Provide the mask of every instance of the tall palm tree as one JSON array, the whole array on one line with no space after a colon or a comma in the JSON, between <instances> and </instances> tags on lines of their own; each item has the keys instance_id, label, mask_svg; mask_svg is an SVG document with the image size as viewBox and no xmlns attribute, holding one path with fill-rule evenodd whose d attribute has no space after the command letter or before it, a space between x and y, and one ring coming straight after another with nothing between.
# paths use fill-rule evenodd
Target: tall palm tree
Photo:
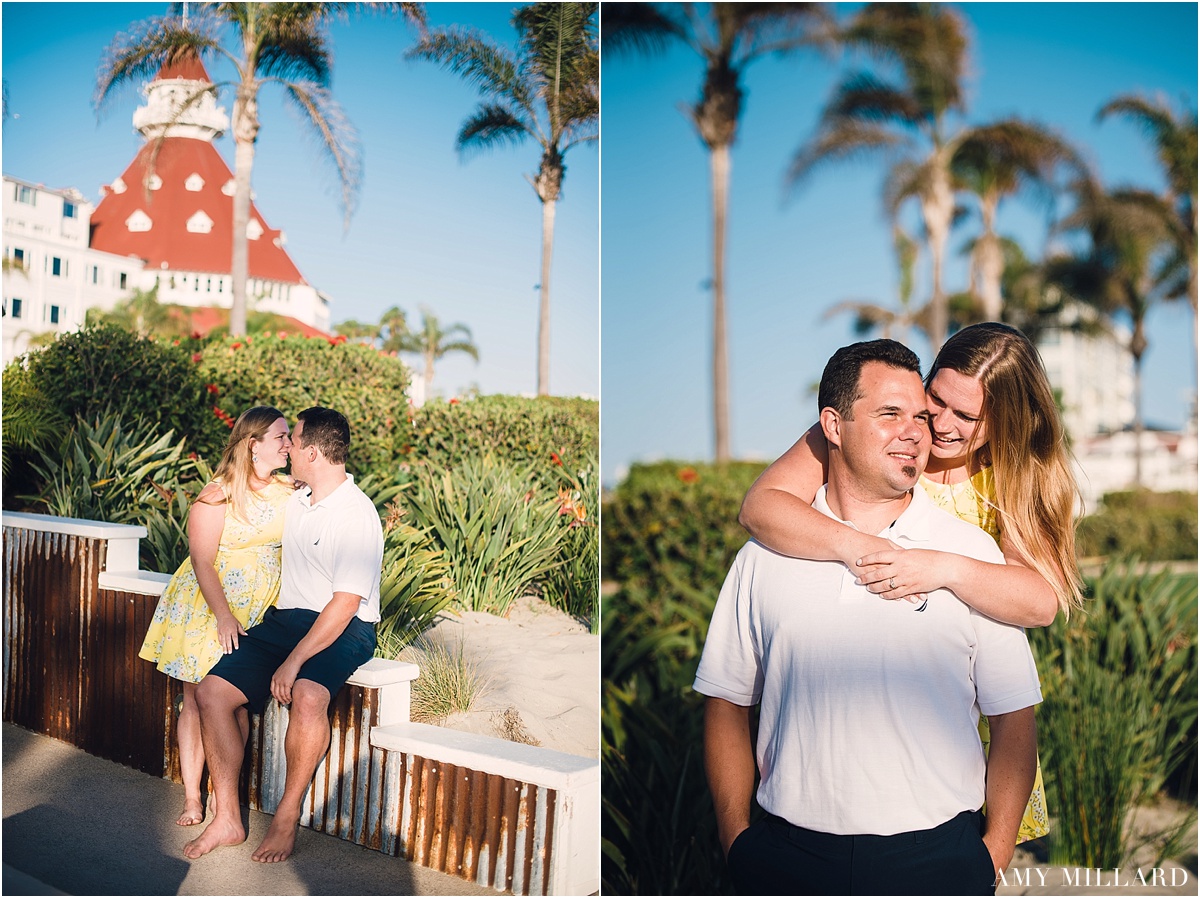
<instances>
[{"instance_id":1,"label":"tall palm tree","mask_svg":"<svg viewBox=\"0 0 1200 898\"><path fill-rule=\"evenodd\" d=\"M542 2L517 9L511 22L519 34L519 51L515 55L476 30L457 28L429 32L407 56L434 61L475 85L484 97L479 107L464 123L456 139L459 152L534 139L543 150L537 175L529 179L542 205L542 246L538 336L537 395L549 394L550 308L550 279L556 209L565 172L564 155L574 145L598 140L599 96L599 66L595 20L598 3Z\"/></svg>"},{"instance_id":2,"label":"tall palm tree","mask_svg":"<svg viewBox=\"0 0 1200 898\"><path fill-rule=\"evenodd\" d=\"M99 110L120 86L152 78L164 65L194 56L225 58L234 68L234 79L216 83L183 101L181 111L192 107L205 93L227 87L234 91L232 129L235 145L233 216L231 335L242 335L246 331L248 259L247 227L249 223L252 169L260 125L258 106L260 89L267 84L278 84L311 127L336 168L342 187L341 206L348 225L359 186L360 166L357 136L329 91L332 58L327 26L331 19L357 6L398 8L412 22L424 29L424 14L420 3L380 4L265 2L247 3L193 3L190 17L165 16L144 21L113 40L99 66L94 102Z\"/></svg>"},{"instance_id":3,"label":"tall palm tree","mask_svg":"<svg viewBox=\"0 0 1200 898\"><path fill-rule=\"evenodd\" d=\"M1124 190L1108 192L1092 178L1077 181L1072 190L1077 198L1076 209L1059 224L1060 231L1080 233L1088 238L1089 245L1081 254L1048 260L1046 267L1048 280L1109 316L1121 314L1128 317L1132 330L1128 345L1134 364L1134 385L1135 487L1142 484L1142 453L1141 440L1144 427L1141 378L1143 357L1149 346L1144 323L1152 304L1164 298L1155 276L1156 261L1171 249L1172 236L1163 219L1148 208L1146 192Z\"/></svg>"},{"instance_id":4,"label":"tall palm tree","mask_svg":"<svg viewBox=\"0 0 1200 898\"><path fill-rule=\"evenodd\" d=\"M1056 172L1063 168L1076 177L1084 175L1084 165L1080 157L1068 143L1045 127L1013 118L966 131L951 160L951 169L956 185L967 190L977 198L983 233L975 241L971 258L972 279L978 293L983 320L1000 321L1003 310L1002 282L1005 269L1005 252L1002 240L995 231L995 219L1001 199L1023 188L1033 188L1049 202L1053 201L1053 185Z\"/></svg>"},{"instance_id":5,"label":"tall palm tree","mask_svg":"<svg viewBox=\"0 0 1200 898\"><path fill-rule=\"evenodd\" d=\"M743 98L742 77L747 66L756 59L822 43L828 35L829 15L820 3L710 3L702 10L694 3L617 3L604 3L601 12L604 51L659 51L675 41L682 42L705 61L705 79L699 100L687 110L698 135L709 150L713 223L712 274L713 310L713 419L716 462L725 462L731 457L730 444L728 355L726 325L726 253L727 215L731 170L731 150L736 139Z\"/></svg>"},{"instance_id":6,"label":"tall palm tree","mask_svg":"<svg viewBox=\"0 0 1200 898\"><path fill-rule=\"evenodd\" d=\"M397 306L392 306L383 313L376 328L377 334L382 343L381 348L384 352L395 353L402 350L405 344L405 338L409 335L409 331L406 313Z\"/></svg>"},{"instance_id":7,"label":"tall palm tree","mask_svg":"<svg viewBox=\"0 0 1200 898\"><path fill-rule=\"evenodd\" d=\"M1170 291L1171 298L1185 294L1192 307L1193 319L1196 314L1196 175L1196 109L1187 110L1177 115L1165 101L1124 94L1108 102L1096 115L1102 121L1110 115L1122 115L1139 125L1154 146L1166 180L1164 195L1166 218L1170 223L1172 241L1175 245L1175 255L1168 270L1182 274L1181 282Z\"/></svg>"},{"instance_id":8,"label":"tall palm tree","mask_svg":"<svg viewBox=\"0 0 1200 898\"><path fill-rule=\"evenodd\" d=\"M876 151L910 150L901 163L893 166L886 191L892 205L912 196L919 199L931 261L930 341L936 352L948 331L948 303L943 284L945 250L955 208L951 161L965 133L949 131L948 116L965 111L962 85L968 50L965 27L957 10L941 4L873 3L860 10L838 36L845 47L863 50L897 70L898 80L888 81L874 71L852 71L839 83L823 112L816 135L796 152L788 172L788 184L794 186L819 164Z\"/></svg>"},{"instance_id":9,"label":"tall palm tree","mask_svg":"<svg viewBox=\"0 0 1200 898\"><path fill-rule=\"evenodd\" d=\"M470 330L465 324L457 323L442 329L435 314L427 308L422 308L422 325L419 331L405 333L399 341L399 350L422 355L423 360L425 384L427 391L433 380L435 362L450 352L462 352L470 356L477 362L479 358L478 347L474 344Z\"/></svg>"}]
</instances>

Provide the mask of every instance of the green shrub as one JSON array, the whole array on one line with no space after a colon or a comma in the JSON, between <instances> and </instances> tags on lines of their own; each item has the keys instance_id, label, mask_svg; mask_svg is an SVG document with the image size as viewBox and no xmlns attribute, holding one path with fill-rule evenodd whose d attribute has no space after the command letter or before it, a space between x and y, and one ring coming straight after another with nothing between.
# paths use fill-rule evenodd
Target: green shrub
<instances>
[{"instance_id":1,"label":"green shrub","mask_svg":"<svg viewBox=\"0 0 1200 898\"><path fill-rule=\"evenodd\" d=\"M1197 494L1179 491L1159 493L1141 490L1105 494L1100 511L1081 519L1077 532L1078 552L1081 557L1110 556L1137 556L1144 560L1191 560L1197 558Z\"/></svg>"},{"instance_id":2,"label":"green shrub","mask_svg":"<svg viewBox=\"0 0 1200 898\"><path fill-rule=\"evenodd\" d=\"M559 545L559 554L563 564L547 574L541 589L543 598L559 609L587 623L593 633L599 633L599 602L600 590L599 559L600 555L599 530L595 515L599 506L598 457L594 455L580 470L572 471L564 465L556 466L558 511L567 528Z\"/></svg>"},{"instance_id":3,"label":"green shrub","mask_svg":"<svg viewBox=\"0 0 1200 898\"><path fill-rule=\"evenodd\" d=\"M603 541L602 571L605 579L626 583L635 580L656 591L661 590L691 599L709 613L735 554L749 537L736 520L742 498L765 465L754 463L733 463L722 466L663 462L651 465L633 465L628 476L605 502L602 515Z\"/></svg>"},{"instance_id":4,"label":"green shrub","mask_svg":"<svg viewBox=\"0 0 1200 898\"><path fill-rule=\"evenodd\" d=\"M77 332L62 334L44 348L24 356L32 386L70 421L79 415L91 420L107 409L121 419L145 418L159 434L171 431L188 442L189 449L209 458L220 451L228 432L214 416L208 394L188 347L163 340L144 339L113 324L89 326Z\"/></svg>"},{"instance_id":5,"label":"green shrub","mask_svg":"<svg viewBox=\"0 0 1200 898\"><path fill-rule=\"evenodd\" d=\"M385 539L380 596L381 620L377 628L378 645L376 655L395 659L399 651L419 637L433 622L438 613L452 603L456 597L445 552L432 541L427 530L420 530L399 520L401 513L398 506L393 506L393 513L385 526Z\"/></svg>"},{"instance_id":6,"label":"green shrub","mask_svg":"<svg viewBox=\"0 0 1200 898\"><path fill-rule=\"evenodd\" d=\"M575 398L545 397L532 398L492 395L446 403L434 400L413 411L412 438L404 450L407 460L448 468L486 452L515 465L531 465L546 474L556 458L569 469L574 470L588 463L599 449L599 404L594 401Z\"/></svg>"},{"instance_id":7,"label":"green shrub","mask_svg":"<svg viewBox=\"0 0 1200 898\"><path fill-rule=\"evenodd\" d=\"M184 523L188 504L207 481L196 476L197 463L184 455L185 441L173 442L173 433L157 434L152 423L139 418L127 427L118 415L106 409L92 421L80 416L62 444L51 449L41 449L33 466L43 484L39 495L22 497L43 507L46 514L115 523L146 525L151 537L141 544L141 563L150 570L173 573L188 552Z\"/></svg>"},{"instance_id":8,"label":"green shrub","mask_svg":"<svg viewBox=\"0 0 1200 898\"><path fill-rule=\"evenodd\" d=\"M348 468L358 475L373 473L389 479L395 474L395 455L408 430L407 374L402 362L368 347L326 339L262 335L237 339L227 337L210 343L203 351L198 370L205 383L216 387L215 404L228 419L234 419L248 408L258 405L274 405L292 421L300 410L317 405L333 408L347 416L352 434Z\"/></svg>"},{"instance_id":9,"label":"green shrub","mask_svg":"<svg viewBox=\"0 0 1200 898\"><path fill-rule=\"evenodd\" d=\"M557 500L546 487L539 485L530 469L504 465L489 455L477 460L467 460L447 471L423 467L412 495L405 501L418 527L427 527L446 553L461 608L501 615L533 582L541 580L562 563L557 550L566 526L559 519Z\"/></svg>"},{"instance_id":10,"label":"green shrub","mask_svg":"<svg viewBox=\"0 0 1200 898\"><path fill-rule=\"evenodd\" d=\"M603 569L606 579L618 581L619 589L604 600L602 654L602 775L606 784L602 808L602 891L618 894L709 894L730 891L703 768L703 697L690 690L714 605L734 556L748 536L736 521L742 498L764 465L739 462L721 466L664 462L635 466L603 504Z\"/></svg>"},{"instance_id":11,"label":"green shrub","mask_svg":"<svg viewBox=\"0 0 1200 898\"><path fill-rule=\"evenodd\" d=\"M1039 741L1051 813L1056 818L1050 835L1052 862L1091 867L1118 867L1134 848L1124 827L1128 811L1182 773L1181 795L1194 794L1197 705L1197 586L1195 576L1137 574L1133 563L1111 561L1089 585L1090 600L1084 612L1028 634L1038 660L1045 701L1039 712Z\"/></svg>"},{"instance_id":12,"label":"green shrub","mask_svg":"<svg viewBox=\"0 0 1200 898\"><path fill-rule=\"evenodd\" d=\"M411 707L411 719L419 723L440 723L451 714L469 711L490 688L490 681L481 671L477 662L465 655L465 647L460 636L454 647L423 637L413 642L401 655L402 659L418 664L422 675L412 682Z\"/></svg>"}]
</instances>

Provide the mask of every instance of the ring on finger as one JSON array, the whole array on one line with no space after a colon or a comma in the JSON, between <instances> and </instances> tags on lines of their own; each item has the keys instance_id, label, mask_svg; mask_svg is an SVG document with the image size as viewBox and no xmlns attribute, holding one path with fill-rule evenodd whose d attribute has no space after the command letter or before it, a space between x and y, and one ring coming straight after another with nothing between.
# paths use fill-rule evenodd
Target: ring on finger
<instances>
[{"instance_id":1,"label":"ring on finger","mask_svg":"<svg viewBox=\"0 0 1200 898\"><path fill-rule=\"evenodd\" d=\"M893 576L889 581L889 588L894 591L896 588L895 578Z\"/></svg>"}]
</instances>

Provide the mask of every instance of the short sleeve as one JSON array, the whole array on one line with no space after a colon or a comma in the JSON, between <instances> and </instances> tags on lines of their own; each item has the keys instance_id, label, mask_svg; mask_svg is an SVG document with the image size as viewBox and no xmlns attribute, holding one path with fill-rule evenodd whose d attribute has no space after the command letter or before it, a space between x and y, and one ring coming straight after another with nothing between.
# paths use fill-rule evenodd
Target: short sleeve
<instances>
[{"instance_id":1,"label":"short sleeve","mask_svg":"<svg viewBox=\"0 0 1200 898\"><path fill-rule=\"evenodd\" d=\"M381 573L383 546L382 527L373 506L368 501L357 505L338 522L331 580L333 592L345 592L369 599Z\"/></svg>"},{"instance_id":2,"label":"short sleeve","mask_svg":"<svg viewBox=\"0 0 1200 898\"><path fill-rule=\"evenodd\" d=\"M693 685L693 690L710 697L720 698L740 706L750 706L758 703L763 689L763 672L759 647L754 631L750 593L746 568L750 544L741 550L725 580L715 607L701 659Z\"/></svg>"}]
</instances>

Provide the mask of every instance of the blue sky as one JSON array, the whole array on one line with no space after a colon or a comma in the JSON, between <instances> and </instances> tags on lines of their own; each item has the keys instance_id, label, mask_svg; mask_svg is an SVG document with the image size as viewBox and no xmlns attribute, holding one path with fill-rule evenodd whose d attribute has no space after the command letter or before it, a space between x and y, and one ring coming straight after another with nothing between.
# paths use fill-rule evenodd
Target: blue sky
<instances>
[{"instance_id":1,"label":"blue sky","mask_svg":"<svg viewBox=\"0 0 1200 898\"><path fill-rule=\"evenodd\" d=\"M785 203L782 176L794 151L813 134L824 102L848 62L807 54L755 62L747 70L741 127L733 152L727 291L734 457L775 458L817 417L810 388L834 348L855 340L849 316L822 321L823 310L845 297L895 305L898 276L879 193L885 166L881 157L822 167ZM681 47L656 57L604 56L602 63L603 177L602 189L603 477L611 486L632 461L666 458L701 461L712 456L711 394L710 214L708 155L680 107L697 99L704 74L700 59ZM1151 150L1134 125L1117 117L1097 124L1095 112L1117 94L1162 94L1178 108L1195 108L1197 83L1197 6L1193 3L959 3L972 33L965 124L981 124L1014 114L1052 127L1083 150L1106 184L1162 189L1162 180ZM1195 386L1187 302L1162 307L1150 315L1145 370L1145 407L1148 424L1182 426L1188 393ZM1042 255L1046 213L1017 196L1001 204L997 230L1018 240L1031 258ZM966 289L966 268L957 251L976 230L969 225L951 236L945 286L951 292ZM928 295L929 273L921 271L914 301ZM932 359L926 346L917 344L924 366Z\"/></svg>"},{"instance_id":2,"label":"blue sky","mask_svg":"<svg viewBox=\"0 0 1200 898\"><path fill-rule=\"evenodd\" d=\"M466 323L480 351L479 364L463 354L447 355L437 366L434 388L449 396L474 384L486 393L532 393L536 386L537 285L540 281L541 205L524 175L536 172L541 150L533 142L460 159L453 145L459 126L479 102L473 87L434 64L403 59L415 36L400 20L368 15L332 25L333 91L360 135L365 161L362 192L348 232L343 231L336 176L277 89L264 88L253 186L258 207L270 226L285 229L291 255L308 281L333 298L333 320L377 320L385 309L398 304L418 326L420 306L430 306L442 324ZM163 3L3 3L3 72L12 117L3 125L3 172L52 187L75 186L96 203L101 185L120 175L142 143L130 120L143 98L134 87L120 93L97 121L91 102L97 66L111 38L137 20L166 13ZM569 150L563 196L558 206L552 289L550 390L556 394L599 395L599 151L594 143ZM511 3L435 3L428 6L430 26L472 25L511 46ZM215 81L230 78L232 70L226 63L208 64ZM216 145L232 164L232 140L226 135ZM232 98L223 94L220 105L231 112Z\"/></svg>"}]
</instances>

